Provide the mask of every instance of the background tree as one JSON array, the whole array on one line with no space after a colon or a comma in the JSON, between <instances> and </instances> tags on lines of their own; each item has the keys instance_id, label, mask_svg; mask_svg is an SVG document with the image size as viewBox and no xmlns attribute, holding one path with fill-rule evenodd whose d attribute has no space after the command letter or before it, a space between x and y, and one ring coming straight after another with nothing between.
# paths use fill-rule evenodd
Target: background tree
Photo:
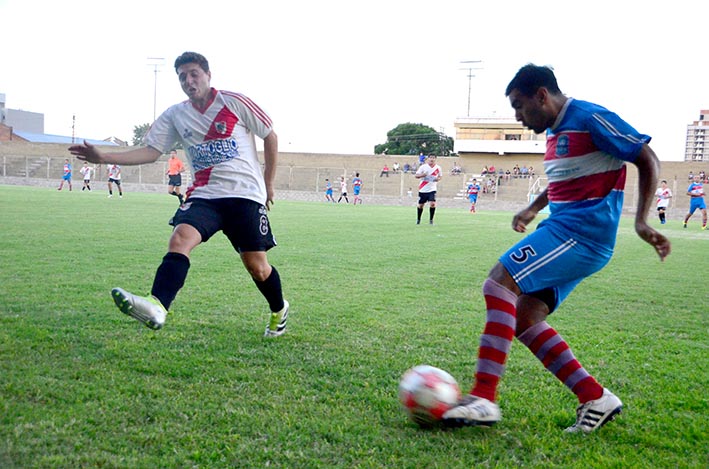
<instances>
[{"instance_id":1,"label":"background tree","mask_svg":"<svg viewBox=\"0 0 709 469\"><path fill-rule=\"evenodd\" d=\"M150 127L149 122L144 124L134 126L133 145L136 146L143 145L145 136Z\"/></svg>"},{"instance_id":2,"label":"background tree","mask_svg":"<svg viewBox=\"0 0 709 469\"><path fill-rule=\"evenodd\" d=\"M134 128L133 145L135 146L144 145L144 138L147 133L149 129L151 124L146 123L144 124L135 126ZM181 142L178 142L174 147L175 150L183 148Z\"/></svg>"},{"instance_id":3,"label":"background tree","mask_svg":"<svg viewBox=\"0 0 709 469\"><path fill-rule=\"evenodd\" d=\"M438 132L431 127L422 124L408 123L404 123L387 132L387 139L386 143L376 145L374 148L374 154L409 155L417 155L421 153L442 156L448 156L453 153L454 143L453 138L447 136L441 132Z\"/></svg>"}]
</instances>

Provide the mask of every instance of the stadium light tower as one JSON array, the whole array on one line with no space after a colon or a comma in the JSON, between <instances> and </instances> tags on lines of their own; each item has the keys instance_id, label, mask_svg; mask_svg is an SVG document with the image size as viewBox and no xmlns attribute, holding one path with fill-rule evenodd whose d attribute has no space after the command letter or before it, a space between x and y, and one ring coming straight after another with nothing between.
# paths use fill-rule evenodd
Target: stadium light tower
<instances>
[{"instance_id":1,"label":"stadium light tower","mask_svg":"<svg viewBox=\"0 0 709 469\"><path fill-rule=\"evenodd\" d=\"M153 67L154 73L154 90L153 123L156 118L156 107L157 85L157 75L160 67L164 66L164 58L154 57L148 57L147 60L149 61L148 65Z\"/></svg>"},{"instance_id":2,"label":"stadium light tower","mask_svg":"<svg viewBox=\"0 0 709 469\"><path fill-rule=\"evenodd\" d=\"M482 63L482 60L472 60L470 61L462 61L459 63L464 64L465 68L461 68L460 70L466 70L468 73L467 78L468 76L468 88L467 111L467 117L470 117L470 110L471 88L472 78L476 76L471 73L475 70L482 70L482 67L475 67L472 65Z\"/></svg>"}]
</instances>

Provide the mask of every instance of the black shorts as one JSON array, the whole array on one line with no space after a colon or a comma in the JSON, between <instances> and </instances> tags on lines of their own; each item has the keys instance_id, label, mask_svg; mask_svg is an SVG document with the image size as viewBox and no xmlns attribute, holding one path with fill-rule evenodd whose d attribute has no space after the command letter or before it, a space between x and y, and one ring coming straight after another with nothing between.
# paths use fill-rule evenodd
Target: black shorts
<instances>
[{"instance_id":1,"label":"black shorts","mask_svg":"<svg viewBox=\"0 0 709 469\"><path fill-rule=\"evenodd\" d=\"M436 191L431 191L433 192L419 192L419 199L418 204L421 205L426 203L427 202L435 202L436 200Z\"/></svg>"},{"instance_id":2,"label":"black shorts","mask_svg":"<svg viewBox=\"0 0 709 469\"><path fill-rule=\"evenodd\" d=\"M174 186L176 187L181 186L181 174L177 173L179 174L173 175L169 175L169 179L168 184L170 186Z\"/></svg>"},{"instance_id":3,"label":"black shorts","mask_svg":"<svg viewBox=\"0 0 709 469\"><path fill-rule=\"evenodd\" d=\"M221 229L237 252L266 251L277 245L271 230L266 207L259 203L248 199L238 198L205 199L189 198L177 211L169 223L175 227L183 223L192 226L201 234L202 242L206 242L213 235Z\"/></svg>"},{"instance_id":4,"label":"black shorts","mask_svg":"<svg viewBox=\"0 0 709 469\"><path fill-rule=\"evenodd\" d=\"M114 183L118 186L122 185L121 184L121 180L119 179L108 178L108 183Z\"/></svg>"}]
</instances>

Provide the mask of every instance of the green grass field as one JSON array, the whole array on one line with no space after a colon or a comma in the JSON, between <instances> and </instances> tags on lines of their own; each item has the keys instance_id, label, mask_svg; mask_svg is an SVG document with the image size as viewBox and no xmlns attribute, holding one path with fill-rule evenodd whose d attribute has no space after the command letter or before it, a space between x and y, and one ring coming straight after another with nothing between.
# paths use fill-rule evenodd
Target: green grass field
<instances>
[{"instance_id":1,"label":"green grass field","mask_svg":"<svg viewBox=\"0 0 709 469\"><path fill-rule=\"evenodd\" d=\"M128 193L123 199L107 199L104 189L86 193L0 185L0 409L0 467L118 467L122 468L247 467L311 468L636 467L706 467L709 463L709 353L706 267L709 233L700 230L696 215L685 231L678 220L661 227L673 242L673 252L664 264L634 233L631 219L623 219L615 256L607 268L581 284L549 321L570 344L582 364L625 402L624 412L614 421L591 435L564 434L563 429L575 420L576 399L519 342L514 344L499 394L504 420L494 427L423 431L407 420L397 401L397 382L407 368L424 362L447 370L468 390L485 313L480 291L483 280L499 255L521 236L510 229L511 213L469 213L463 209L438 208L435 225L414 226L415 207L351 206L278 201L270 215L279 246L269 253L269 260L279 269L291 308L288 334L272 341L263 339L268 307L222 234L195 250L187 283L174 302L166 326L156 333L117 311L108 293L115 285L145 295L166 248L176 199L165 194Z\"/></svg>"}]
</instances>

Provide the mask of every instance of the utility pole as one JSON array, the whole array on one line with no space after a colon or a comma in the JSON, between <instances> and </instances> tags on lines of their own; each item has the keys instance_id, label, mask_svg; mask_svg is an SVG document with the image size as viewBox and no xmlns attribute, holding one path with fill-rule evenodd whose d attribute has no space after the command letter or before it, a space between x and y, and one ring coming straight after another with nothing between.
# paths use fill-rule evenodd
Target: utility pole
<instances>
[{"instance_id":1,"label":"utility pole","mask_svg":"<svg viewBox=\"0 0 709 469\"><path fill-rule=\"evenodd\" d=\"M157 85L157 75L160 67L164 66L164 58L156 57L148 57L147 60L151 61L148 65L153 67L154 73L154 95L153 118L153 123L156 118L156 107Z\"/></svg>"},{"instance_id":2,"label":"utility pole","mask_svg":"<svg viewBox=\"0 0 709 469\"><path fill-rule=\"evenodd\" d=\"M460 70L466 70L468 73L467 78L468 76L468 87L467 110L467 117L470 117L470 110L471 88L472 78L476 76L471 73L475 70L482 70L482 67L474 67L473 64L479 64L483 62L480 60L473 60L469 61L461 61L460 63L465 65L465 68L461 68Z\"/></svg>"}]
</instances>

